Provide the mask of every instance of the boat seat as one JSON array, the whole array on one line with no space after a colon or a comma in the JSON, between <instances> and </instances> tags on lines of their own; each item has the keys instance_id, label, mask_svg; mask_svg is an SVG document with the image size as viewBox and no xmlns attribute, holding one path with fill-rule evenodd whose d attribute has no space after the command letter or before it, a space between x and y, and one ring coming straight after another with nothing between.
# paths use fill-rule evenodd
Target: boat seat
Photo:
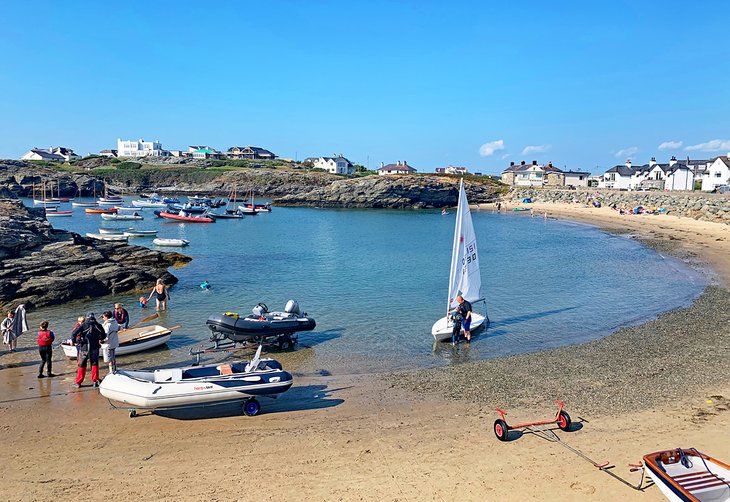
<instances>
[{"instance_id":1,"label":"boat seat","mask_svg":"<svg viewBox=\"0 0 730 502\"><path fill-rule=\"evenodd\" d=\"M173 368L171 369L162 369L154 371L154 382L173 382L182 380L183 376L182 368Z\"/></svg>"},{"instance_id":2,"label":"boat seat","mask_svg":"<svg viewBox=\"0 0 730 502\"><path fill-rule=\"evenodd\" d=\"M718 475L708 471L701 471L692 473L677 475L672 478L684 489L692 493L693 493L710 488L713 488L724 485L728 485L728 481Z\"/></svg>"},{"instance_id":3,"label":"boat seat","mask_svg":"<svg viewBox=\"0 0 730 502\"><path fill-rule=\"evenodd\" d=\"M216 367L220 373L220 375L231 375L233 374L233 370L230 364L224 364Z\"/></svg>"}]
</instances>

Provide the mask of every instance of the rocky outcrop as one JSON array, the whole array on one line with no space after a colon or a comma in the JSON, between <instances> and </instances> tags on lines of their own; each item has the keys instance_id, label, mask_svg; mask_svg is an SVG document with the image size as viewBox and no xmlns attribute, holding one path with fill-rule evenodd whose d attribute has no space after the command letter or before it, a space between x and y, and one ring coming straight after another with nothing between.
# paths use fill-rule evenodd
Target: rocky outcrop
<instances>
[{"instance_id":1,"label":"rocky outcrop","mask_svg":"<svg viewBox=\"0 0 730 502\"><path fill-rule=\"evenodd\" d=\"M51 197L51 189L54 196L73 197L78 194L80 187L82 195L91 197L95 192L101 195L103 188L103 183L92 176L82 173L68 173L22 161L2 160L0 164L0 192L11 193L16 197L32 197L35 191L36 198L43 198L43 188L45 184L47 196Z\"/></svg>"},{"instance_id":2,"label":"rocky outcrop","mask_svg":"<svg viewBox=\"0 0 730 502\"><path fill-rule=\"evenodd\" d=\"M53 229L45 218L44 209L25 208L18 200L0 200L0 305L25 303L30 306L41 306L62 303L70 300L88 298L152 287L157 278L161 278L168 284L174 284L178 280L166 270L170 267L189 262L192 258L176 253L164 253L137 246L99 242L84 238L74 233Z\"/></svg>"},{"instance_id":3,"label":"rocky outcrop","mask_svg":"<svg viewBox=\"0 0 730 502\"><path fill-rule=\"evenodd\" d=\"M304 193L288 195L275 199L273 203L280 205L355 208L438 208L454 206L458 203L458 178L442 176L401 175L391 176L370 176L362 178L337 180L323 187L319 187ZM485 180L483 182L465 181L465 187L470 203L476 204L490 202L497 199L500 187Z\"/></svg>"},{"instance_id":4,"label":"rocky outcrop","mask_svg":"<svg viewBox=\"0 0 730 502\"><path fill-rule=\"evenodd\" d=\"M687 217L700 220L730 223L730 194L712 194L701 192L646 192L588 189L576 190L517 189L511 192L507 198L517 202L525 198L530 198L535 202L572 203L585 203L589 198L597 200L604 206L614 206L619 208L632 209L639 206L650 209L657 208L662 208L672 215Z\"/></svg>"}]
</instances>

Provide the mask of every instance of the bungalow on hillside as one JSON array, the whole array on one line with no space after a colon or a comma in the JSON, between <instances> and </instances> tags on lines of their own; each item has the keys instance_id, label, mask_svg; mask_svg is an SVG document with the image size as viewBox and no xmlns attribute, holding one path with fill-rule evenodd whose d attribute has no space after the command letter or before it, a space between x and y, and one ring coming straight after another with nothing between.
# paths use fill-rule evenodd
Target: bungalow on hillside
<instances>
[{"instance_id":1,"label":"bungalow on hillside","mask_svg":"<svg viewBox=\"0 0 730 502\"><path fill-rule=\"evenodd\" d=\"M730 154L723 156L719 156L711 160L711 162L706 172L702 178L702 191L710 192L722 185L726 185L730 183Z\"/></svg>"},{"instance_id":2,"label":"bungalow on hillside","mask_svg":"<svg viewBox=\"0 0 730 502\"><path fill-rule=\"evenodd\" d=\"M407 161L398 161L394 164L383 165L381 162L381 167L377 171L379 175L400 174L412 174L417 172L417 170L407 164Z\"/></svg>"},{"instance_id":3,"label":"bungalow on hillside","mask_svg":"<svg viewBox=\"0 0 730 502\"><path fill-rule=\"evenodd\" d=\"M21 156L21 160L51 161L60 162L65 162L70 159L59 152L60 148L53 148L47 149L33 148ZM79 157L74 154L74 158L81 158ZM67 148L63 150L70 151Z\"/></svg>"},{"instance_id":4,"label":"bungalow on hillside","mask_svg":"<svg viewBox=\"0 0 730 502\"><path fill-rule=\"evenodd\" d=\"M436 168L434 172L441 174L445 174L464 175L468 174L468 167L449 166L444 168Z\"/></svg>"},{"instance_id":5,"label":"bungalow on hillside","mask_svg":"<svg viewBox=\"0 0 730 502\"><path fill-rule=\"evenodd\" d=\"M217 159L221 158L221 153L218 151L209 147L201 147L194 150L191 153L192 158L197 159L203 160L208 159Z\"/></svg>"},{"instance_id":6,"label":"bungalow on hillside","mask_svg":"<svg viewBox=\"0 0 730 502\"><path fill-rule=\"evenodd\" d=\"M251 146L241 147L234 146L234 147L229 148L225 154L228 158L235 159L253 159L274 160L277 156L270 151L263 148Z\"/></svg>"},{"instance_id":7,"label":"bungalow on hillside","mask_svg":"<svg viewBox=\"0 0 730 502\"><path fill-rule=\"evenodd\" d=\"M305 162L311 163L312 167L322 169L333 174L341 174L350 175L354 173L354 166L351 161L350 161L341 154L330 157L322 157L305 159Z\"/></svg>"},{"instance_id":8,"label":"bungalow on hillside","mask_svg":"<svg viewBox=\"0 0 730 502\"><path fill-rule=\"evenodd\" d=\"M100 151L99 155L103 157L112 157L117 158L118 154L117 150L113 149L106 149Z\"/></svg>"}]
</instances>

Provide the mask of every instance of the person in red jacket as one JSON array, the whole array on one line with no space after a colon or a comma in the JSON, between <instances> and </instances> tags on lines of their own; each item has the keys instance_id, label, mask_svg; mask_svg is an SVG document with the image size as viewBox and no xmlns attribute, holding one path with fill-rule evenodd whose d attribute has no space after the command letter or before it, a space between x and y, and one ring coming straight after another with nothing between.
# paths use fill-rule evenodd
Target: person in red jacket
<instances>
[{"instance_id":1,"label":"person in red jacket","mask_svg":"<svg viewBox=\"0 0 730 502\"><path fill-rule=\"evenodd\" d=\"M45 377L43 373L44 368L47 364L47 376L52 377L56 376L52 372L52 345L55 338L54 332L48 329L49 323L45 320L40 323L40 330L38 333L37 341L41 362L39 369L38 378L43 378Z\"/></svg>"}]
</instances>

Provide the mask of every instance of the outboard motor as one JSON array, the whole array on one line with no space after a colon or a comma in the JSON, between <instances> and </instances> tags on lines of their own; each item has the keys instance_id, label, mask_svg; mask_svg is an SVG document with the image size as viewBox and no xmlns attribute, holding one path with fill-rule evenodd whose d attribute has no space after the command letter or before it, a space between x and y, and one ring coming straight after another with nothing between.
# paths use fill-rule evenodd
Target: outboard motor
<instances>
[{"instance_id":1,"label":"outboard motor","mask_svg":"<svg viewBox=\"0 0 730 502\"><path fill-rule=\"evenodd\" d=\"M299 315L301 313L298 302L294 300L289 300L286 305L285 308L285 312L287 313Z\"/></svg>"},{"instance_id":2,"label":"outboard motor","mask_svg":"<svg viewBox=\"0 0 730 502\"><path fill-rule=\"evenodd\" d=\"M267 312L268 314L268 309L266 305L262 303L258 303L252 310L253 314L258 317L264 316Z\"/></svg>"}]
</instances>

